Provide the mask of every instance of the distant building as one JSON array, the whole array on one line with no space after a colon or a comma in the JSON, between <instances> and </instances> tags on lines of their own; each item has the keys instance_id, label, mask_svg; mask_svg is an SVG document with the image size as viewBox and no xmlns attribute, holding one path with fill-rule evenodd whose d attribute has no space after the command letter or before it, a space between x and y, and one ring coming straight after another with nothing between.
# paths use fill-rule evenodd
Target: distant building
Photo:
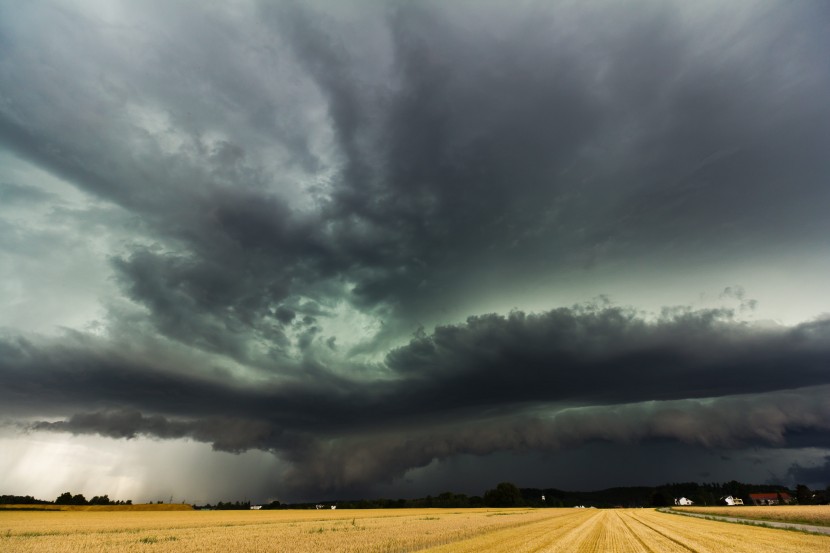
<instances>
[{"instance_id":1,"label":"distant building","mask_svg":"<svg viewBox=\"0 0 830 553\"><path fill-rule=\"evenodd\" d=\"M685 497L680 497L682 498L675 498L675 505L682 506L690 506L694 504L695 503L691 500Z\"/></svg>"},{"instance_id":2,"label":"distant building","mask_svg":"<svg viewBox=\"0 0 830 553\"><path fill-rule=\"evenodd\" d=\"M753 493L749 494L751 500L753 505L760 506L769 505L790 504L792 501L792 497L787 492L773 492L771 493Z\"/></svg>"},{"instance_id":3,"label":"distant building","mask_svg":"<svg viewBox=\"0 0 830 553\"><path fill-rule=\"evenodd\" d=\"M251 505L250 508L252 510L258 510L262 509L262 505Z\"/></svg>"},{"instance_id":4,"label":"distant building","mask_svg":"<svg viewBox=\"0 0 830 553\"><path fill-rule=\"evenodd\" d=\"M744 504L742 499L741 498L733 497L731 495L721 499L727 504L725 505L734 506L743 506Z\"/></svg>"}]
</instances>

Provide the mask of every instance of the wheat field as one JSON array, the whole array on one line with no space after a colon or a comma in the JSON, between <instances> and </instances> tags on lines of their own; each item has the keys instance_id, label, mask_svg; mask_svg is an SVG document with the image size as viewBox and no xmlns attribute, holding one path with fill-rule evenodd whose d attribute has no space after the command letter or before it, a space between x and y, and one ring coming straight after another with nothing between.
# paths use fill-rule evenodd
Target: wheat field
<instances>
[{"instance_id":1,"label":"wheat field","mask_svg":"<svg viewBox=\"0 0 830 553\"><path fill-rule=\"evenodd\" d=\"M464 510L412 509L406 510L251 511L0 511L0 551L27 552L97 552L133 551L163 553L227 551L318 553L322 551L377 553L421 551L452 553L487 551L519 553L524 552L712 552L824 552L830 550L830 537L695 519L643 509L600 510L588 509L486 509Z\"/></svg>"},{"instance_id":2,"label":"wheat field","mask_svg":"<svg viewBox=\"0 0 830 553\"><path fill-rule=\"evenodd\" d=\"M141 504L119 505L67 505L45 504L36 504L14 505L4 504L0 505L0 510L17 511L23 510L28 511L85 511L89 512L116 511L120 512L129 511L192 511L193 507L187 504L165 503L163 504Z\"/></svg>"}]
</instances>

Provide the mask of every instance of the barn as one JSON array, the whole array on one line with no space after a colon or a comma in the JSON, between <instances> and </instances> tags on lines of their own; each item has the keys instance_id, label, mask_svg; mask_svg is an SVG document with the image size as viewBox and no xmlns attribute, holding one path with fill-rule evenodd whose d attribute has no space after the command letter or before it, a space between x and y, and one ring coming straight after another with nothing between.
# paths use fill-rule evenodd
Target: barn
<instances>
[{"instance_id":1,"label":"barn","mask_svg":"<svg viewBox=\"0 0 830 553\"><path fill-rule=\"evenodd\" d=\"M753 493L749 494L752 504L758 506L771 505L790 504L792 501L792 497L787 492L774 492L770 493Z\"/></svg>"}]
</instances>

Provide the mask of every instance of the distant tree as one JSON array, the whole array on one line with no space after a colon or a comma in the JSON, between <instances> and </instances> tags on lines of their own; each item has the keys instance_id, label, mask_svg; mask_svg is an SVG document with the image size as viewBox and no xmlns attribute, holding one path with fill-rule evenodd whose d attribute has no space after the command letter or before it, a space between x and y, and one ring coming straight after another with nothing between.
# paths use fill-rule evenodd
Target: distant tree
<instances>
[{"instance_id":1,"label":"distant tree","mask_svg":"<svg viewBox=\"0 0 830 553\"><path fill-rule=\"evenodd\" d=\"M717 504L717 498L710 492L704 489L702 489L696 493L692 495L691 499L695 502L696 505L705 505L703 506L713 505Z\"/></svg>"},{"instance_id":2,"label":"distant tree","mask_svg":"<svg viewBox=\"0 0 830 553\"><path fill-rule=\"evenodd\" d=\"M808 505L813 503L813 494L809 487L799 483L796 487L796 497L799 505Z\"/></svg>"},{"instance_id":3,"label":"distant tree","mask_svg":"<svg viewBox=\"0 0 830 553\"><path fill-rule=\"evenodd\" d=\"M495 489L489 490L484 494L484 504L488 506L501 507L515 507L524 505L520 490L513 484L508 482L502 482L497 485Z\"/></svg>"},{"instance_id":4,"label":"distant tree","mask_svg":"<svg viewBox=\"0 0 830 553\"><path fill-rule=\"evenodd\" d=\"M242 502L238 501L234 502L225 502L219 501L216 506L216 510L246 510L250 509L250 501Z\"/></svg>"},{"instance_id":5,"label":"distant tree","mask_svg":"<svg viewBox=\"0 0 830 553\"><path fill-rule=\"evenodd\" d=\"M652 494L651 501L651 505L654 507L664 507L669 506L674 504L673 498L670 497L665 491L661 490L657 490Z\"/></svg>"},{"instance_id":6,"label":"distant tree","mask_svg":"<svg viewBox=\"0 0 830 553\"><path fill-rule=\"evenodd\" d=\"M85 505L89 504L88 502L82 494L78 494L73 496L70 492L65 492L56 499L54 503L60 505Z\"/></svg>"},{"instance_id":7,"label":"distant tree","mask_svg":"<svg viewBox=\"0 0 830 553\"><path fill-rule=\"evenodd\" d=\"M444 492L436 498L433 498L433 506L443 508L464 508L470 506L470 500L465 494L455 494L451 492Z\"/></svg>"},{"instance_id":8,"label":"distant tree","mask_svg":"<svg viewBox=\"0 0 830 553\"><path fill-rule=\"evenodd\" d=\"M102 496L95 496L89 500L89 505L109 505L112 503L109 499L107 494Z\"/></svg>"}]
</instances>

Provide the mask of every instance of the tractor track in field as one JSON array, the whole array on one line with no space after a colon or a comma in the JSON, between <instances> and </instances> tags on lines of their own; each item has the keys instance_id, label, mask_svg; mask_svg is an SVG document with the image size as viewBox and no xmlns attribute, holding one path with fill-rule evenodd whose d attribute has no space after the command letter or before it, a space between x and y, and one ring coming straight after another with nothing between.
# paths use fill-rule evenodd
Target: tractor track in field
<instances>
[{"instance_id":1,"label":"tractor track in field","mask_svg":"<svg viewBox=\"0 0 830 553\"><path fill-rule=\"evenodd\" d=\"M629 523L621 516L620 519L622 523L629 532L642 547L649 553L656 553L658 552L654 549L637 534Z\"/></svg>"},{"instance_id":2,"label":"tractor track in field","mask_svg":"<svg viewBox=\"0 0 830 553\"><path fill-rule=\"evenodd\" d=\"M697 549L694 548L663 531L657 528L634 516L630 517L643 526L649 529L653 532L672 542L676 544L682 548L692 552L693 553L697 553Z\"/></svg>"}]
</instances>

